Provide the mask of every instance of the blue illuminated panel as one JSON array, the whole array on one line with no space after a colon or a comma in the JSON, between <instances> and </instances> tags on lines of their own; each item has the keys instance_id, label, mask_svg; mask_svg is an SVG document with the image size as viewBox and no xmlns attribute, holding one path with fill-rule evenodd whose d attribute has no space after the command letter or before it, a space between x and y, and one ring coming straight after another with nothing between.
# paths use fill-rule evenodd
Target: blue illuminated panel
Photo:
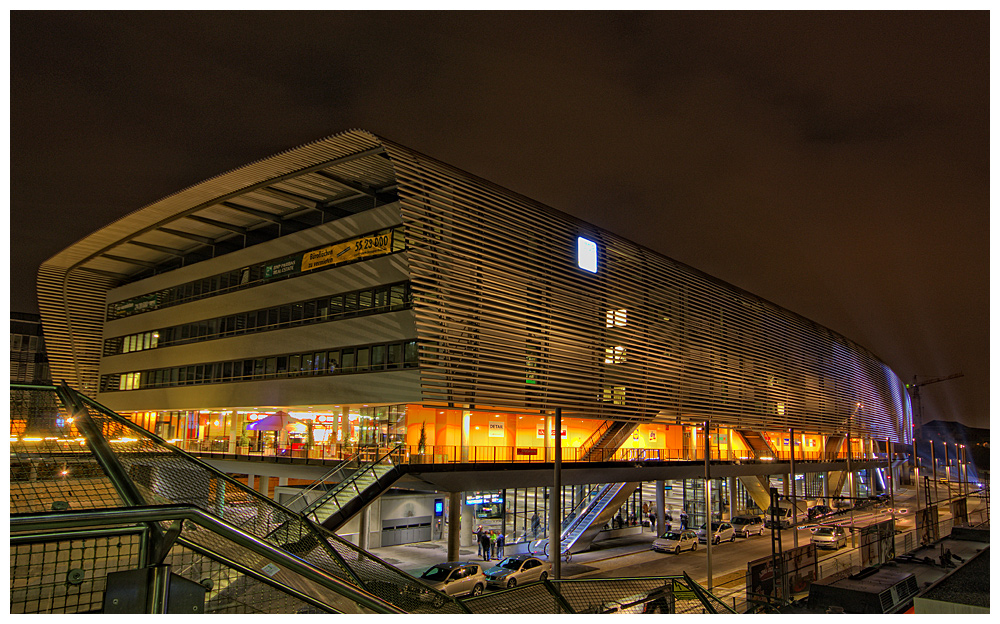
<instances>
[{"instance_id":1,"label":"blue illuminated panel","mask_svg":"<svg viewBox=\"0 0 1000 624\"><path fill-rule=\"evenodd\" d=\"M578 266L583 269L593 273L597 273L598 261L597 243L583 237L578 237L577 244Z\"/></svg>"}]
</instances>

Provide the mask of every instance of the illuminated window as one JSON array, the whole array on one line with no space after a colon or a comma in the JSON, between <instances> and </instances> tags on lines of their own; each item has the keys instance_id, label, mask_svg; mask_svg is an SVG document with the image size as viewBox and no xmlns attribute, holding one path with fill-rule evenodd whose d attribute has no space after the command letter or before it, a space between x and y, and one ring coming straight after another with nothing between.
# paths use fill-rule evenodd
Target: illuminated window
<instances>
[{"instance_id":1,"label":"illuminated window","mask_svg":"<svg viewBox=\"0 0 1000 624\"><path fill-rule=\"evenodd\" d=\"M624 346L616 346L614 347L609 347L605 349L605 364L618 364L626 362L626 350Z\"/></svg>"},{"instance_id":2,"label":"illuminated window","mask_svg":"<svg viewBox=\"0 0 1000 624\"><path fill-rule=\"evenodd\" d=\"M616 310L610 310L606 311L606 327L623 327L627 325L627 309L618 309Z\"/></svg>"},{"instance_id":3,"label":"illuminated window","mask_svg":"<svg viewBox=\"0 0 1000 624\"><path fill-rule=\"evenodd\" d=\"M593 241L582 237L578 237L577 245L578 259L578 266L583 269L593 273L597 273L598 261L598 257L597 244Z\"/></svg>"},{"instance_id":4,"label":"illuminated window","mask_svg":"<svg viewBox=\"0 0 1000 624\"><path fill-rule=\"evenodd\" d=\"M623 405L625 396L626 388L623 386L617 386L613 387L607 387L602 392L601 401L613 403L616 405Z\"/></svg>"}]
</instances>

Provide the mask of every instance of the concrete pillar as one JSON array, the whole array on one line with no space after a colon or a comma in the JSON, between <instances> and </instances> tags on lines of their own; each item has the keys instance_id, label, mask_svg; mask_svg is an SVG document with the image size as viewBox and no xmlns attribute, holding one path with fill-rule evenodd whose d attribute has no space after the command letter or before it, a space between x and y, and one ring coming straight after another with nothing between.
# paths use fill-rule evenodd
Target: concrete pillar
<instances>
[{"instance_id":1,"label":"concrete pillar","mask_svg":"<svg viewBox=\"0 0 1000 624\"><path fill-rule=\"evenodd\" d=\"M728 478L729 501L729 518L730 522L737 514L737 499L736 495L737 487L737 477L732 476Z\"/></svg>"},{"instance_id":2,"label":"concrete pillar","mask_svg":"<svg viewBox=\"0 0 1000 624\"><path fill-rule=\"evenodd\" d=\"M251 474L247 474L247 487L250 489L254 489L254 485L255 477L257 475Z\"/></svg>"},{"instance_id":3,"label":"concrete pillar","mask_svg":"<svg viewBox=\"0 0 1000 624\"><path fill-rule=\"evenodd\" d=\"M349 434L350 430L349 425L349 409L347 406L343 406L341 410L341 416L339 426L340 436L341 453L340 457L343 458L343 452L342 450L344 446L349 444Z\"/></svg>"},{"instance_id":4,"label":"concrete pillar","mask_svg":"<svg viewBox=\"0 0 1000 624\"><path fill-rule=\"evenodd\" d=\"M230 419L230 423L228 445L228 453L235 454L236 452L238 440L243 426L243 417L233 410Z\"/></svg>"},{"instance_id":5,"label":"concrete pillar","mask_svg":"<svg viewBox=\"0 0 1000 624\"><path fill-rule=\"evenodd\" d=\"M370 520L370 504L361 511L359 518L359 526L358 545L361 549L366 551L370 549L370 530L369 526Z\"/></svg>"},{"instance_id":6,"label":"concrete pillar","mask_svg":"<svg viewBox=\"0 0 1000 624\"><path fill-rule=\"evenodd\" d=\"M665 481L659 480L655 482L656 493L655 497L656 513L656 527L653 529L657 536L662 535L666 529L665 526Z\"/></svg>"},{"instance_id":7,"label":"concrete pillar","mask_svg":"<svg viewBox=\"0 0 1000 624\"><path fill-rule=\"evenodd\" d=\"M550 502L549 560L552 565L552 579L561 579L561 522L562 518L561 499L562 488L561 475L561 408L556 408L554 416L553 471L553 486Z\"/></svg>"},{"instance_id":8,"label":"concrete pillar","mask_svg":"<svg viewBox=\"0 0 1000 624\"><path fill-rule=\"evenodd\" d=\"M264 497L268 497L269 485L270 477L266 475L260 475L257 489Z\"/></svg>"},{"instance_id":9,"label":"concrete pillar","mask_svg":"<svg viewBox=\"0 0 1000 624\"><path fill-rule=\"evenodd\" d=\"M448 561L456 561L460 560L459 550L462 533L462 528L460 506L461 496L461 492L448 492L448 499L449 503L447 520L448 538L447 542L448 554Z\"/></svg>"}]
</instances>

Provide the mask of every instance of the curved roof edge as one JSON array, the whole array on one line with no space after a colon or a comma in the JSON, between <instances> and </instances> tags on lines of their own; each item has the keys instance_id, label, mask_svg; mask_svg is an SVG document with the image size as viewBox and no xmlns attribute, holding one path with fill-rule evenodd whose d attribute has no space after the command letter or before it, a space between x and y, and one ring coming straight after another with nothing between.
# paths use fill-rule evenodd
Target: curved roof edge
<instances>
[{"instance_id":1,"label":"curved roof edge","mask_svg":"<svg viewBox=\"0 0 1000 624\"><path fill-rule=\"evenodd\" d=\"M382 148L382 139L373 133L360 129L351 129L299 146L291 148L220 174L176 192L133 211L77 241L42 263L44 267L70 269L134 233L155 227L159 223L177 218L185 212L228 195L240 192L269 180L294 174L298 171L369 149Z\"/></svg>"}]
</instances>

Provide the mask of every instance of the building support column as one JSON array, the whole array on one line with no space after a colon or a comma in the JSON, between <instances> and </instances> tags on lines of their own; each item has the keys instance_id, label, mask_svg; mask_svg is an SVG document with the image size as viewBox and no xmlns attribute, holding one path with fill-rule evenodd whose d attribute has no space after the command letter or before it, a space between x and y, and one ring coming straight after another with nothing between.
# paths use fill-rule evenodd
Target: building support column
<instances>
[{"instance_id":1,"label":"building support column","mask_svg":"<svg viewBox=\"0 0 1000 624\"><path fill-rule=\"evenodd\" d=\"M550 499L549 561L552 565L552 579L561 579L561 494L562 490L561 475L561 408L556 408L554 418L555 434L553 444L553 487Z\"/></svg>"},{"instance_id":2,"label":"building support column","mask_svg":"<svg viewBox=\"0 0 1000 624\"><path fill-rule=\"evenodd\" d=\"M358 545L361 549L366 551L370 549L370 531L369 527L370 519L370 505L367 505L361 512L359 519L359 526Z\"/></svg>"},{"instance_id":3,"label":"building support column","mask_svg":"<svg viewBox=\"0 0 1000 624\"><path fill-rule=\"evenodd\" d=\"M738 478L732 475L728 480L730 519L729 517L730 523L737 514L736 512L738 499L736 495Z\"/></svg>"},{"instance_id":4,"label":"building support column","mask_svg":"<svg viewBox=\"0 0 1000 624\"><path fill-rule=\"evenodd\" d=\"M797 495L797 489L795 477L795 434L794 429L789 429L790 455L790 469L789 478L791 486L792 522L793 547L798 549L798 533L797 524L798 518Z\"/></svg>"},{"instance_id":5,"label":"building support column","mask_svg":"<svg viewBox=\"0 0 1000 624\"><path fill-rule=\"evenodd\" d=\"M707 573L707 589L711 591L713 584L712 559L712 544L714 540L714 533L712 521L711 504L710 448L709 422L705 420L704 427L704 491L706 518Z\"/></svg>"},{"instance_id":6,"label":"building support column","mask_svg":"<svg viewBox=\"0 0 1000 624\"><path fill-rule=\"evenodd\" d=\"M655 483L656 493L655 497L656 513L656 525L653 530L657 536L661 536L665 531L665 480L657 480Z\"/></svg>"},{"instance_id":7,"label":"building support column","mask_svg":"<svg viewBox=\"0 0 1000 624\"><path fill-rule=\"evenodd\" d=\"M460 508L461 492L448 492L449 505L447 521L448 531L447 550L448 548L448 561L458 561L461 535L461 515Z\"/></svg>"}]
</instances>

